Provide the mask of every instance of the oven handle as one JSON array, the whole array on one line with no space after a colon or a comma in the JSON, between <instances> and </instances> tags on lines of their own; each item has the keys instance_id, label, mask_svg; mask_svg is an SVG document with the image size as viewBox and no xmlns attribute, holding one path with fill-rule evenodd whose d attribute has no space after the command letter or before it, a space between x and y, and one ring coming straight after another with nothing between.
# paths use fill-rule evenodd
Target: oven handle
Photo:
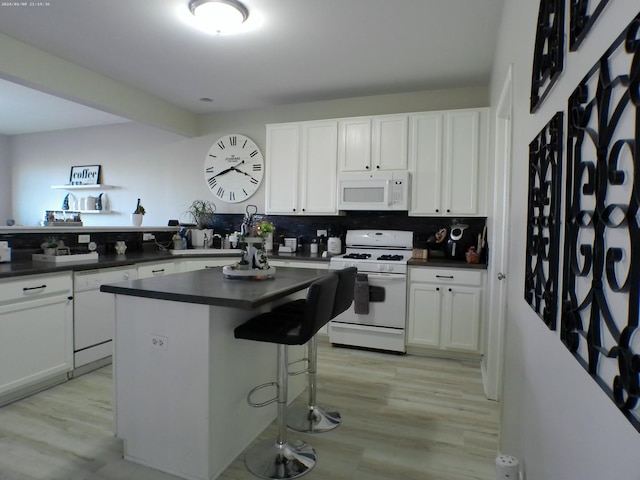
<instances>
[{"instance_id":1,"label":"oven handle","mask_svg":"<svg viewBox=\"0 0 640 480\"><path fill-rule=\"evenodd\" d=\"M369 279L393 279L402 280L406 279L406 274L383 273L379 273L359 272L361 273L365 273Z\"/></svg>"}]
</instances>

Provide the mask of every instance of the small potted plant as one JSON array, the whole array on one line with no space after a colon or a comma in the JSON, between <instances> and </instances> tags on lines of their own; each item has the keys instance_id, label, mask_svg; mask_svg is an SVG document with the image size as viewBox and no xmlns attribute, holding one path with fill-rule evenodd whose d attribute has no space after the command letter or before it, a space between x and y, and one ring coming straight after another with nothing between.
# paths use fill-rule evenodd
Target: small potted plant
<instances>
[{"instance_id":1,"label":"small potted plant","mask_svg":"<svg viewBox=\"0 0 640 480\"><path fill-rule=\"evenodd\" d=\"M42 242L41 247L43 250L44 254L49 255L56 255L59 244L56 238L54 237L48 237Z\"/></svg>"},{"instance_id":2,"label":"small potted plant","mask_svg":"<svg viewBox=\"0 0 640 480\"><path fill-rule=\"evenodd\" d=\"M142 224L143 216L145 215L146 211L144 207L142 206L140 198L138 198L136 207L134 211L131 215L131 220L133 225L138 227Z\"/></svg>"},{"instance_id":3,"label":"small potted plant","mask_svg":"<svg viewBox=\"0 0 640 480\"><path fill-rule=\"evenodd\" d=\"M194 248L201 248L205 247L205 236L206 238L207 248L211 246L213 241L213 229L207 227L210 227L214 220L214 214L216 210L216 206L212 202L204 200L194 200L185 213L188 214L196 225L196 229L191 230L191 243Z\"/></svg>"},{"instance_id":4,"label":"small potted plant","mask_svg":"<svg viewBox=\"0 0 640 480\"><path fill-rule=\"evenodd\" d=\"M262 240L261 248L256 252L255 257L255 263L258 268L263 269L269 269L269 265L268 261L266 243L275 230L274 226L271 222L264 220L258 225L257 230L257 234Z\"/></svg>"}]
</instances>

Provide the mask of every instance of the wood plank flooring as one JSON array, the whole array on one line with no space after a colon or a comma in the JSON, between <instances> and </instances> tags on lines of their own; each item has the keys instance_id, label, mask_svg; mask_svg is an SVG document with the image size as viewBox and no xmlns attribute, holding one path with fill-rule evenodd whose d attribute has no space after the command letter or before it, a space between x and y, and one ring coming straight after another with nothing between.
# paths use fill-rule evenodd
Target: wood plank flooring
<instances>
[{"instance_id":1,"label":"wood plank flooring","mask_svg":"<svg viewBox=\"0 0 640 480\"><path fill-rule=\"evenodd\" d=\"M320 342L318 368L318 401L336 408L342 414L343 424L331 432L313 435L290 432L289 439L302 439L315 447L320 457L316 467L303 479L357 480L495 480L494 460L497 452L499 405L484 398L478 364L470 362L414 356L405 356L333 347ZM176 480L173 476L122 460L122 442L112 436L112 401L111 367L108 366L0 409L0 480ZM223 480L248 480L256 478L247 471L241 454L218 479ZM259 438L276 438L276 427L272 424ZM295 401L305 402L306 394Z\"/></svg>"}]
</instances>

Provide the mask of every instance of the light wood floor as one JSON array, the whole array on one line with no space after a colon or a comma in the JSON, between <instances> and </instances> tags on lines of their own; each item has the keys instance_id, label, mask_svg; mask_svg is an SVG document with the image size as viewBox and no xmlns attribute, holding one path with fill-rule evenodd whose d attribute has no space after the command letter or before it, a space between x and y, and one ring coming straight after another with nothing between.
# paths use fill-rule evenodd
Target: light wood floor
<instances>
[{"instance_id":1,"label":"light wood floor","mask_svg":"<svg viewBox=\"0 0 640 480\"><path fill-rule=\"evenodd\" d=\"M484 398L478 365L468 362L413 356L402 356L319 345L318 400L337 408L342 414L343 424L332 432L312 435L290 432L289 439L301 438L313 445L320 456L317 466L304 479L395 480L495 480L494 460L497 452L498 404ZM176 480L172 476L122 460L122 443L112 436L111 370L109 366L0 409L0 480ZM246 471L241 454L219 478L223 480L256 479ZM276 430L273 424L260 438L275 438Z\"/></svg>"}]
</instances>

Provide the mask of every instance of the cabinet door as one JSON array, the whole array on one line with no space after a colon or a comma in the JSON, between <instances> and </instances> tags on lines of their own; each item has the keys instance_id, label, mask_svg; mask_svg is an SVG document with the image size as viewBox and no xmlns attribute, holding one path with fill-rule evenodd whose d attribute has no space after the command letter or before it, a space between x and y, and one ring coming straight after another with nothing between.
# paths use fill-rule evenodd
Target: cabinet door
<instances>
[{"instance_id":1,"label":"cabinet door","mask_svg":"<svg viewBox=\"0 0 640 480\"><path fill-rule=\"evenodd\" d=\"M444 287L446 300L444 301L441 348L475 352L479 351L479 335L481 312L481 289L458 286Z\"/></svg>"},{"instance_id":2,"label":"cabinet door","mask_svg":"<svg viewBox=\"0 0 640 480\"><path fill-rule=\"evenodd\" d=\"M13 392L72 370L73 366L73 330L71 291L71 283L69 279L69 294L26 301L0 306L0 389L0 396Z\"/></svg>"},{"instance_id":3,"label":"cabinet door","mask_svg":"<svg viewBox=\"0 0 640 480\"><path fill-rule=\"evenodd\" d=\"M322 122L306 122L302 124L301 167L300 185L301 187L299 204L303 214L337 214L337 184L336 180L337 172L337 121L324 121Z\"/></svg>"},{"instance_id":4,"label":"cabinet door","mask_svg":"<svg viewBox=\"0 0 640 480\"><path fill-rule=\"evenodd\" d=\"M448 113L446 117L444 163L444 208L446 214L466 214L473 215L478 214L478 203L479 159L480 148L479 135L480 112L476 110L462 112Z\"/></svg>"},{"instance_id":5,"label":"cabinet door","mask_svg":"<svg viewBox=\"0 0 640 480\"><path fill-rule=\"evenodd\" d=\"M419 283L411 283L409 293L409 306L407 344L421 346L436 347L440 347L440 328L442 309L442 296L441 287L433 284Z\"/></svg>"},{"instance_id":6,"label":"cabinet door","mask_svg":"<svg viewBox=\"0 0 640 480\"><path fill-rule=\"evenodd\" d=\"M408 158L408 115L386 115L373 117L372 122L372 168L375 170L406 170Z\"/></svg>"},{"instance_id":7,"label":"cabinet door","mask_svg":"<svg viewBox=\"0 0 640 480\"><path fill-rule=\"evenodd\" d=\"M297 200L298 194L298 174L300 131L298 124L283 124L279 125L267 125L266 132L267 136L266 143L266 202L265 211L269 214L289 214L296 213L298 208Z\"/></svg>"},{"instance_id":8,"label":"cabinet door","mask_svg":"<svg viewBox=\"0 0 640 480\"><path fill-rule=\"evenodd\" d=\"M371 119L366 117L362 118L344 119L339 120L339 138L338 142L339 148L338 155L340 171L366 171L371 169Z\"/></svg>"},{"instance_id":9,"label":"cabinet door","mask_svg":"<svg viewBox=\"0 0 640 480\"><path fill-rule=\"evenodd\" d=\"M440 214L442 210L441 204L442 166L442 142L443 114L422 114L412 115L410 119L410 137L409 170L411 174L411 202L409 215L433 215Z\"/></svg>"}]
</instances>

